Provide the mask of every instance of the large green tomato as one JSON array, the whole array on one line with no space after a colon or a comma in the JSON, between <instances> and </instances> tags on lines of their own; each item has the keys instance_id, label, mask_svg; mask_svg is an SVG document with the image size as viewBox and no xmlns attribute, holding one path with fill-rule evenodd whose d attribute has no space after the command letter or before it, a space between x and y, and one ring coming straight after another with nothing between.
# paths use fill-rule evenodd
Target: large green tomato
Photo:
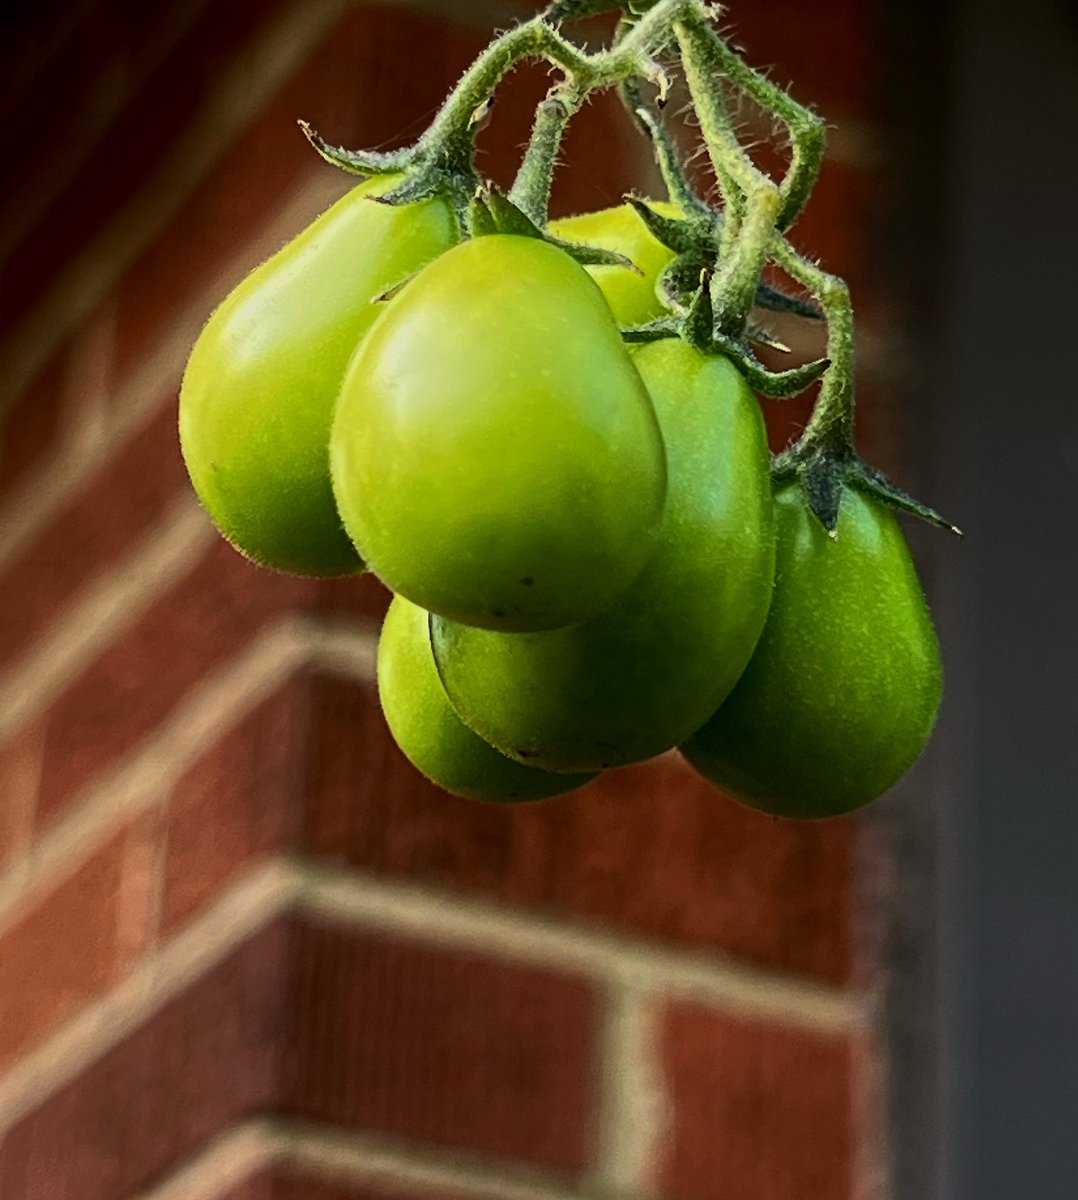
<instances>
[{"instance_id":1,"label":"large green tomato","mask_svg":"<svg viewBox=\"0 0 1078 1200\"><path fill-rule=\"evenodd\" d=\"M654 547L666 493L665 455L654 408L598 287L566 253L536 238L494 234L465 242L435 260L389 302L354 356L342 387L330 441L333 486L344 524L371 569L391 588L423 608L470 624L512 630L558 627L606 609L639 573Z\"/></svg>"},{"instance_id":2,"label":"large green tomato","mask_svg":"<svg viewBox=\"0 0 1078 1200\"><path fill-rule=\"evenodd\" d=\"M776 494L778 549L775 590L769 617L755 653L739 683L711 720L682 748L685 756L700 773L755 807L772 814L797 817L825 817L848 812L873 800L898 780L920 754L930 735L940 700L942 675L937 639L916 571L895 517L884 505L850 488L842 496L837 541L830 538L808 510L799 484L790 484Z\"/></svg>"},{"instance_id":3,"label":"large green tomato","mask_svg":"<svg viewBox=\"0 0 1078 1200\"><path fill-rule=\"evenodd\" d=\"M765 430L758 403L742 377L727 359L705 355L674 338L642 346L634 358L653 398L667 448L670 490L658 547L643 572L611 609L571 628L531 634L500 634L439 619L431 620L436 659L447 692L464 721L485 739L516 759L554 770L598 769L642 760L672 748L700 726L731 689L747 663L765 621L772 589L774 554L773 511Z\"/></svg>"},{"instance_id":4,"label":"large green tomato","mask_svg":"<svg viewBox=\"0 0 1078 1200\"><path fill-rule=\"evenodd\" d=\"M621 266L594 266L587 268L600 287L619 325L629 326L646 324L664 315L666 311L656 293L657 278L676 255L653 236L632 206L624 205L560 219L550 223L550 231L559 238L620 253L630 260L642 274ZM678 216L678 208L669 202L649 202L651 207L664 216Z\"/></svg>"},{"instance_id":5,"label":"large green tomato","mask_svg":"<svg viewBox=\"0 0 1078 1200\"><path fill-rule=\"evenodd\" d=\"M496 751L464 726L451 707L438 676L430 646L427 612L398 596L392 602L384 622L378 649L378 688L384 714L396 742L407 757L429 779L451 793L473 799L504 802L541 799L571 791L589 781L590 775L560 775L517 764Z\"/></svg>"},{"instance_id":6,"label":"large green tomato","mask_svg":"<svg viewBox=\"0 0 1078 1200\"><path fill-rule=\"evenodd\" d=\"M366 183L352 190L275 255L246 277L214 312L195 345L186 370L180 395L180 437L187 468L201 501L222 533L243 553L265 566L303 575L339 575L357 572L363 567L336 514L329 477L328 438L337 392L354 349L379 312L375 298L450 246L457 238L456 220L444 201L436 199L398 208L379 204L368 198L396 182L392 177Z\"/></svg>"}]
</instances>

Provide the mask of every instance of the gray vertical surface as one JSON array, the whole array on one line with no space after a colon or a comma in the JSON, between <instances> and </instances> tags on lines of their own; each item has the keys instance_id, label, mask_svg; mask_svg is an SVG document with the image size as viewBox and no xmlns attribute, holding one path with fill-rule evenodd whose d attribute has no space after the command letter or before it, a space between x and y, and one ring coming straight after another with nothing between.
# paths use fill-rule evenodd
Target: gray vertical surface
<instances>
[{"instance_id":1,"label":"gray vertical surface","mask_svg":"<svg viewBox=\"0 0 1078 1200\"><path fill-rule=\"evenodd\" d=\"M949 693L935 758L943 783L941 1019L946 1058L943 1130L946 1200L1074 1200L1078 1195L1078 302L1078 42L1073 14L1062 0L962 0L957 35L943 212L946 234L933 408L935 472L929 495L968 530L964 545L937 541L932 551L935 599L949 666Z\"/></svg>"}]
</instances>

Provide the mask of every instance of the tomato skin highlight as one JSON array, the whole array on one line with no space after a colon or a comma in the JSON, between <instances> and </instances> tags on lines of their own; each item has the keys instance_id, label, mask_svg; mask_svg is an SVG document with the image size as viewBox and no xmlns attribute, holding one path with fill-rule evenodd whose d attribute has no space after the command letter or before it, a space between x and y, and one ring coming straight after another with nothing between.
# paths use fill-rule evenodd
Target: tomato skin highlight
<instances>
[{"instance_id":1,"label":"tomato skin highlight","mask_svg":"<svg viewBox=\"0 0 1078 1200\"><path fill-rule=\"evenodd\" d=\"M495 233L463 243L431 263L390 301L354 356L340 394L330 443L333 484L342 520L371 569L393 590L432 612L484 627L519 630L563 626L608 607L639 573L654 546L666 493L665 453L652 403L597 286L567 254L537 239Z\"/></svg>"},{"instance_id":2,"label":"tomato skin highlight","mask_svg":"<svg viewBox=\"0 0 1078 1200\"><path fill-rule=\"evenodd\" d=\"M843 494L835 542L809 511L799 485L790 483L775 494L779 546L771 611L756 651L737 686L709 722L682 747L682 753L699 773L751 806L775 815L803 818L831 817L862 807L890 788L917 759L930 736L942 694L942 671L938 641L913 561L895 516L884 504L849 488Z\"/></svg>"},{"instance_id":3,"label":"tomato skin highlight","mask_svg":"<svg viewBox=\"0 0 1078 1200\"><path fill-rule=\"evenodd\" d=\"M353 351L381 309L374 299L453 244L458 236L455 218L445 201L434 199L400 208L379 204L369 198L392 187L395 177L386 177L357 186L242 281L211 315L190 356L180 394L180 440L187 468L201 502L223 535L248 557L265 566L299 575L330 576L358 573L364 566L344 531L336 511L329 478L328 439L337 392Z\"/></svg>"},{"instance_id":4,"label":"tomato skin highlight","mask_svg":"<svg viewBox=\"0 0 1078 1200\"><path fill-rule=\"evenodd\" d=\"M549 224L550 232L563 240L614 251L628 258L642 273L620 266L588 266L588 272L600 287L619 325L624 327L648 324L667 313L656 292L657 280L663 269L673 261L675 254L655 238L630 204L558 219ZM668 201L648 201L650 207L664 216L675 217L680 213L677 207Z\"/></svg>"},{"instance_id":5,"label":"tomato skin highlight","mask_svg":"<svg viewBox=\"0 0 1078 1200\"><path fill-rule=\"evenodd\" d=\"M590 781L592 775L558 775L520 765L497 752L464 726L450 704L438 677L429 640L427 613L401 597L395 597L385 618L378 648L378 685L381 704L388 726L402 752L428 779L455 795L478 800L507 803L541 799L571 791Z\"/></svg>"},{"instance_id":6,"label":"tomato skin highlight","mask_svg":"<svg viewBox=\"0 0 1078 1200\"><path fill-rule=\"evenodd\" d=\"M731 690L748 661L764 623L772 590L774 554L773 513L765 427L756 399L732 363L723 357L707 356L674 338L642 345L634 357L653 398L667 448L670 489L657 549L641 575L609 610L570 628L538 633L500 634L435 618L430 622L436 660L447 692L465 723L510 757L551 770L591 770L640 761L670 749L697 729Z\"/></svg>"}]
</instances>

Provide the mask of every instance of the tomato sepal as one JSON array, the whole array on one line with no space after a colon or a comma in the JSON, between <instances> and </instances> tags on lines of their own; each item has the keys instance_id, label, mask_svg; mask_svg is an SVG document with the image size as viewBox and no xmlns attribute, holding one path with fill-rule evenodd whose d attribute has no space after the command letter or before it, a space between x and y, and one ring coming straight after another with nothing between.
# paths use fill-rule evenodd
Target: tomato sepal
<instances>
[{"instance_id":1,"label":"tomato sepal","mask_svg":"<svg viewBox=\"0 0 1078 1200\"><path fill-rule=\"evenodd\" d=\"M569 241L555 236L540 226L507 195L491 184L472 200L472 236L483 236L491 234L506 234L533 238L547 243L562 251L582 266L616 266L628 269L639 275L643 275L641 269L624 255L601 247Z\"/></svg>"},{"instance_id":2,"label":"tomato sepal","mask_svg":"<svg viewBox=\"0 0 1078 1200\"><path fill-rule=\"evenodd\" d=\"M715 222L711 219L698 216L673 217L662 214L642 199L630 193L622 197L636 212L654 237L669 249L680 255L699 253L702 247L711 247L715 245Z\"/></svg>"},{"instance_id":3,"label":"tomato sepal","mask_svg":"<svg viewBox=\"0 0 1078 1200\"><path fill-rule=\"evenodd\" d=\"M772 466L772 482L777 489L795 478L799 482L809 508L832 538L836 538L840 507L845 489L852 488L885 504L961 536L962 531L938 512L897 486L880 471L865 462L853 450L833 450L814 440L806 444L797 443L775 457Z\"/></svg>"},{"instance_id":4,"label":"tomato sepal","mask_svg":"<svg viewBox=\"0 0 1078 1200\"><path fill-rule=\"evenodd\" d=\"M319 155L326 161L350 174L365 177L397 173L407 166L409 154L408 148L389 152L367 151L355 151L328 143L317 133L307 121L301 119L297 122L304 135Z\"/></svg>"}]
</instances>

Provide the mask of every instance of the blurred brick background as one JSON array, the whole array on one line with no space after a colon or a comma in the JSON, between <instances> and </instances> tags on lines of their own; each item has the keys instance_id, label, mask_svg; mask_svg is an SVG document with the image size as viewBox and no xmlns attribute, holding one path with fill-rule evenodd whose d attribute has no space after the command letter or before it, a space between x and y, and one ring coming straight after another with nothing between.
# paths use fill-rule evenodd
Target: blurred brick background
<instances>
[{"instance_id":1,"label":"blurred brick background","mask_svg":"<svg viewBox=\"0 0 1078 1200\"><path fill-rule=\"evenodd\" d=\"M519 810L477 806L442 795L411 769L388 740L373 691L373 651L385 596L370 580L309 584L254 569L216 537L187 487L176 440L175 399L185 356L210 308L251 268L350 185L310 151L294 125L303 116L333 142L382 146L416 136L466 63L515 9L494 3L206 0L50 0L6 19L0 105L8 177L0 207L0 1189L2 1200L383 1200L557 1200L579 1195L677 1200L881 1200L891 1194L886 1040L880 1029L887 846L858 820L809 825L771 821L715 794L670 758L610 775L573 797ZM748 0L729 13L740 44L834 123L831 153L797 241L851 280L861 319L863 429L880 462L901 453L888 427L889 292L872 268L873 205L887 184L877 131L877 76L885 55L870 2L820 0L807 30L795 0ZM611 203L633 184L652 186L649 157L614 104L594 103L574 128L555 202L561 212ZM507 179L545 78L528 73L508 87L484 143L483 169ZM771 413L781 442L801 417Z\"/></svg>"}]
</instances>

